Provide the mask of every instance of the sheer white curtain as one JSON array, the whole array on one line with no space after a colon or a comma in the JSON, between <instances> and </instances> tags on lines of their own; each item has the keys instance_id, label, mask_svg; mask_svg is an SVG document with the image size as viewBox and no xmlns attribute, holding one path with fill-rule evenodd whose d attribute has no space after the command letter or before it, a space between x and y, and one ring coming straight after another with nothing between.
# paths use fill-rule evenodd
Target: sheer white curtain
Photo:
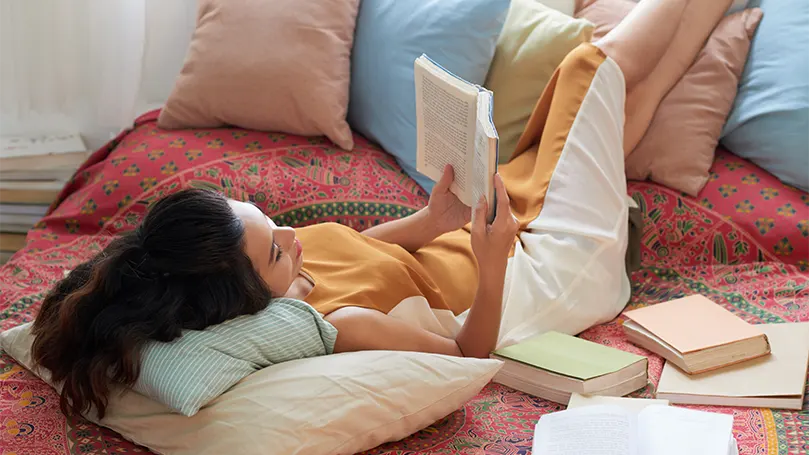
<instances>
[{"instance_id":1,"label":"sheer white curtain","mask_svg":"<svg viewBox=\"0 0 809 455\"><path fill-rule=\"evenodd\" d=\"M141 83L138 110L162 106L173 87L176 76L180 71L196 24L197 8L197 0L144 0L146 4L146 39L144 57L143 76Z\"/></svg>"},{"instance_id":2,"label":"sheer white curtain","mask_svg":"<svg viewBox=\"0 0 809 455\"><path fill-rule=\"evenodd\" d=\"M0 5L0 134L30 134L50 132L79 131L91 148L97 147L131 123L135 116L150 107L157 107L164 101L182 64L195 20L196 2L192 0L1 0Z\"/></svg>"}]
</instances>

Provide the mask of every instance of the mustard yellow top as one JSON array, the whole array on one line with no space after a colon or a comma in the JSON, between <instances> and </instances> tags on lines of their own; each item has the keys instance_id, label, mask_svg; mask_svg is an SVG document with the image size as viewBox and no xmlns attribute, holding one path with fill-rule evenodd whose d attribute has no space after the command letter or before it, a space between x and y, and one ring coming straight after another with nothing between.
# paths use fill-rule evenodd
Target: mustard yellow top
<instances>
[{"instance_id":1,"label":"mustard yellow top","mask_svg":"<svg viewBox=\"0 0 809 455\"><path fill-rule=\"evenodd\" d=\"M368 237L348 227L334 223L326 223L297 229L297 236L304 249L303 271L313 280L314 288L304 300L324 315L345 306L354 306L374 309L387 313L403 300L415 296L424 296L432 308L450 310L456 315L468 309L474 300L477 286L477 263L472 252L469 231L459 230L441 236L415 253L411 253L399 246Z\"/></svg>"},{"instance_id":2,"label":"mustard yellow top","mask_svg":"<svg viewBox=\"0 0 809 455\"><path fill-rule=\"evenodd\" d=\"M344 306L355 306L375 309L388 313L403 300L415 296L424 296L432 309L447 309L458 315L472 306L477 289L477 264L471 248L469 227L443 235L413 254L398 246L374 239L339 224L329 223L297 229L297 236L304 248L303 270L314 281L314 290L304 300L324 315ZM576 48L556 71L531 115L516 150L509 163L498 166L510 199L511 210L519 221L521 232L540 214L556 165L562 154L570 131L596 72L606 58L605 54L590 42Z\"/></svg>"}]
</instances>

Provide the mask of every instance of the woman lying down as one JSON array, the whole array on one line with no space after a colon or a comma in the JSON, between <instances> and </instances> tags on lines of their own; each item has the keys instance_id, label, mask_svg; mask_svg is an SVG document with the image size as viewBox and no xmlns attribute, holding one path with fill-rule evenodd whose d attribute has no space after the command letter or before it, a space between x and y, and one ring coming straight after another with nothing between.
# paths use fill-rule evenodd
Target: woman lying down
<instances>
[{"instance_id":1,"label":"woman lying down","mask_svg":"<svg viewBox=\"0 0 809 455\"><path fill-rule=\"evenodd\" d=\"M614 318L627 302L631 291L625 265L628 213L623 158L641 139L661 99L683 74L710 32L681 22L685 10L697 5L718 22L731 1L643 0L623 22L601 40L579 46L563 60L535 108L513 158L496 174L496 218L488 225L486 201L467 208L449 191L454 172L447 168L424 209L408 217L376 226L361 233L334 223L296 229L278 226L255 206L201 190L184 190L156 202L136 230L116 239L100 254L78 267L49 293L34 324L33 358L63 384L62 407L68 413L81 413L95 405L102 417L112 381L130 387L138 378L141 349L150 341L173 341L186 329L201 330L239 316L274 310L273 297L286 297L304 303L337 331L327 351L402 350L486 358L492 350L552 329L573 334ZM306 337L290 320L287 344ZM666 53L670 45L692 50L686 61L680 53Z\"/></svg>"}]
</instances>

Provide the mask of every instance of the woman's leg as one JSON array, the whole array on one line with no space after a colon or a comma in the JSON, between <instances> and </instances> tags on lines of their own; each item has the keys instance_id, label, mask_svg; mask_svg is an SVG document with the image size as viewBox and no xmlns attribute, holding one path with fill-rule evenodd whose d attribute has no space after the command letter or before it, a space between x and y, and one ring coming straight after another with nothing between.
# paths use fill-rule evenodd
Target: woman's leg
<instances>
[{"instance_id":1,"label":"woman's leg","mask_svg":"<svg viewBox=\"0 0 809 455\"><path fill-rule=\"evenodd\" d=\"M616 62L624 74L627 94L626 105L626 121L624 139L624 155L628 155L643 137L661 101L691 65L713 30L731 5L732 0L642 0L622 22L606 35L594 43Z\"/></svg>"},{"instance_id":2,"label":"woman's leg","mask_svg":"<svg viewBox=\"0 0 809 455\"><path fill-rule=\"evenodd\" d=\"M622 148L623 144L625 87L622 69L599 48L589 43L580 46L568 55L556 71L533 112L513 158L499 169L508 190L513 212L520 222L522 231L509 264L504 290L504 302L499 348L550 330L576 334L594 325L611 320L623 309L629 299L630 287L625 264L628 230L628 202Z\"/></svg>"},{"instance_id":3,"label":"woman's leg","mask_svg":"<svg viewBox=\"0 0 809 455\"><path fill-rule=\"evenodd\" d=\"M620 313L628 301L631 291L625 260L628 241L628 200L624 167L625 132L629 124L643 132L659 102L680 75L658 74L660 68L672 68L677 60L667 52L668 44L680 40L701 45L704 39L681 36L685 28L705 38L721 16L694 19L702 25L693 31L689 17L708 10L725 11L730 0L644 0L624 23L598 43L581 45L568 55L557 69L534 109L510 162L500 168L512 205L512 210L521 224L520 240L510 261L504 291L504 304L498 348L550 330L576 334L592 326L611 320ZM636 118L627 105L627 83L634 103L652 111L647 118ZM651 100L642 100L642 93L654 94ZM722 6L704 6L715 1L722 2Z\"/></svg>"},{"instance_id":4,"label":"woman's leg","mask_svg":"<svg viewBox=\"0 0 809 455\"><path fill-rule=\"evenodd\" d=\"M627 93L629 93L652 72L666 52L674 38L690 0L642 0L615 28L594 43L618 64L624 75Z\"/></svg>"}]
</instances>

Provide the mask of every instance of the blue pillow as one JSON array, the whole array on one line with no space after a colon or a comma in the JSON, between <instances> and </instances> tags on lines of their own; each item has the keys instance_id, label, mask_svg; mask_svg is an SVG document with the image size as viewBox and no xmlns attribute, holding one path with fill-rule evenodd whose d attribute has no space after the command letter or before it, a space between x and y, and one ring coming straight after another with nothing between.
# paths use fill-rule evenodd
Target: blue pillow
<instances>
[{"instance_id":1,"label":"blue pillow","mask_svg":"<svg viewBox=\"0 0 809 455\"><path fill-rule=\"evenodd\" d=\"M424 52L449 71L473 83L482 85L486 77L511 0L362 0L357 19L352 57L348 122L354 130L378 144L387 152L394 156L405 171L409 175L428 192L432 191L433 181L416 171L416 137L414 60Z\"/></svg>"},{"instance_id":2,"label":"blue pillow","mask_svg":"<svg viewBox=\"0 0 809 455\"><path fill-rule=\"evenodd\" d=\"M764 14L753 40L736 99L722 135L722 143L735 154L752 161L775 175L788 184L809 192L809 0L752 0L748 6L761 8Z\"/></svg>"}]
</instances>

